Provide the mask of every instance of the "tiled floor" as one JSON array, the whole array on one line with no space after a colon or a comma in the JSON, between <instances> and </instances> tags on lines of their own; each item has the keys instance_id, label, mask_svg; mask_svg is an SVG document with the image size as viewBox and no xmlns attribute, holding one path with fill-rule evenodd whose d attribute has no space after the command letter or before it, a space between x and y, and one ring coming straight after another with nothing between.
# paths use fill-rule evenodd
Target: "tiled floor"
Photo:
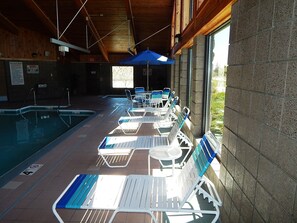
<instances>
[{"instance_id":1,"label":"tiled floor","mask_svg":"<svg viewBox=\"0 0 297 223\"><path fill-rule=\"evenodd\" d=\"M91 96L83 98L72 98L71 104L73 109L91 109L97 112L95 116L89 119L65 137L58 142L47 154L39 158L35 163L43 165L36 173L30 176L18 175L12 179L9 183L0 189L0 223L52 223L57 221L52 213L51 207L55 200L61 193L76 174L82 173L95 174L122 174L126 175L131 174L147 174L147 151L136 151L130 163L127 168L119 168L113 169L98 165L97 146L104 136L111 133L117 126L117 120L122 115L126 115L125 110L127 106L125 98L117 98L107 97ZM106 215L98 212L62 211L61 214L67 222L85 222L86 219L98 219L94 222L104 222ZM116 222L150 222L150 218L141 214L122 214L117 216ZM158 133L149 124L137 134L144 134ZM0 104L0 108L7 107L14 107L18 104ZM158 168L159 164L155 161L151 162L153 168ZM45 103L57 103L55 102L40 102L40 104ZM119 134L118 130L113 134Z\"/></svg>"}]
</instances>

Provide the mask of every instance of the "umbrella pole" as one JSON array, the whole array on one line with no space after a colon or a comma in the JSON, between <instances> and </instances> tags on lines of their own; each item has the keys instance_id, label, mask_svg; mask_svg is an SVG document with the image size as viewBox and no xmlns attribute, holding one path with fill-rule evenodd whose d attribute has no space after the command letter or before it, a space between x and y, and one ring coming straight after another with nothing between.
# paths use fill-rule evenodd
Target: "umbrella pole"
<instances>
[{"instance_id":1,"label":"umbrella pole","mask_svg":"<svg viewBox=\"0 0 297 223\"><path fill-rule=\"evenodd\" d=\"M149 62L147 62L147 91L149 91Z\"/></svg>"}]
</instances>

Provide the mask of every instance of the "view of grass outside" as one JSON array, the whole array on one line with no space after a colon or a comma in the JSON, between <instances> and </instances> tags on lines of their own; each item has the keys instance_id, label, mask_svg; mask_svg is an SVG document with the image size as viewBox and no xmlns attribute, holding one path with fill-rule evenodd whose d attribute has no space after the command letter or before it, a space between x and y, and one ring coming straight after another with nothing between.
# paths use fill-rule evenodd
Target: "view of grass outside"
<instances>
[{"instance_id":1,"label":"view of grass outside","mask_svg":"<svg viewBox=\"0 0 297 223\"><path fill-rule=\"evenodd\" d=\"M134 81L133 77L134 75L134 71L133 66L112 66L112 87L115 88L134 88Z\"/></svg>"},{"instance_id":2,"label":"view of grass outside","mask_svg":"<svg viewBox=\"0 0 297 223\"><path fill-rule=\"evenodd\" d=\"M224 124L223 119L224 121L224 110L225 98L226 78L226 67L225 67L223 75L219 75L216 71L216 69L214 73L213 72L212 83L211 104L210 105L211 118L210 129L216 136L222 136L223 132L223 128Z\"/></svg>"},{"instance_id":3,"label":"view of grass outside","mask_svg":"<svg viewBox=\"0 0 297 223\"><path fill-rule=\"evenodd\" d=\"M230 25L228 25L211 36L211 44L212 42L211 51L212 55L211 62L212 60L211 79L211 88L212 90L210 100L210 124L209 128L217 137L219 139L221 138L223 133L224 119L225 94L226 86L227 59L228 59L229 34Z\"/></svg>"}]
</instances>

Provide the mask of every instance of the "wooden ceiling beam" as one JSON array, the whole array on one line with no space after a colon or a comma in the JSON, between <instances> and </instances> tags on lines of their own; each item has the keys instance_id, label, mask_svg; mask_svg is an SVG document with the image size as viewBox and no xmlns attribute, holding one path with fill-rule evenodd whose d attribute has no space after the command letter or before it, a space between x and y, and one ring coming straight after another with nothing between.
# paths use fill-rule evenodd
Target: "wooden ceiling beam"
<instances>
[{"instance_id":1,"label":"wooden ceiling beam","mask_svg":"<svg viewBox=\"0 0 297 223\"><path fill-rule=\"evenodd\" d=\"M50 31L54 36L57 36L57 28L54 24L46 14L38 5L34 0L23 0L27 7L31 9L31 10L42 22ZM59 39L65 42L69 42L66 37L63 36Z\"/></svg>"},{"instance_id":2,"label":"wooden ceiling beam","mask_svg":"<svg viewBox=\"0 0 297 223\"><path fill-rule=\"evenodd\" d=\"M181 41L172 48L172 54L179 54L182 48L189 47L192 45L194 37L200 34L202 35L206 35L230 19L231 15L231 9L232 5L237 0L209 0L203 2L201 6L196 11L192 20L183 32L182 31Z\"/></svg>"},{"instance_id":3,"label":"wooden ceiling beam","mask_svg":"<svg viewBox=\"0 0 297 223\"><path fill-rule=\"evenodd\" d=\"M19 28L12 22L6 17L1 13L0 14L0 25L1 23L5 30L6 30L13 34L18 35L19 31Z\"/></svg>"},{"instance_id":4,"label":"wooden ceiling beam","mask_svg":"<svg viewBox=\"0 0 297 223\"><path fill-rule=\"evenodd\" d=\"M133 28L129 30L133 32L132 33L134 41L133 45L131 43L131 46L133 46L138 42L138 40L136 32L134 17L131 4L131 0L124 0L127 14L127 19L130 20L130 27ZM132 51L134 50L132 49L131 49Z\"/></svg>"},{"instance_id":5,"label":"wooden ceiling beam","mask_svg":"<svg viewBox=\"0 0 297 223\"><path fill-rule=\"evenodd\" d=\"M87 10L86 7L83 7L83 9L81 11L82 16L86 19L87 17L88 19L87 23L89 28L91 29L92 33L94 36L97 42L99 48L104 58L108 63L109 61L109 57L108 52L105 47L103 42L102 41L97 29L92 20L90 15ZM84 3L80 0L74 0L75 3L78 8L80 8L83 4Z\"/></svg>"}]
</instances>

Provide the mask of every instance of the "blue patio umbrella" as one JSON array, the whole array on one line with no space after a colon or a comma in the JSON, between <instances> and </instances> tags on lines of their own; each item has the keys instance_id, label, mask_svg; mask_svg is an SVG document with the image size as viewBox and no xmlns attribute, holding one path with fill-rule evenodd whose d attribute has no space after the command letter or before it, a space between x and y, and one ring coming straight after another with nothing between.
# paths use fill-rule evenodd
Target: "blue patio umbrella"
<instances>
[{"instance_id":1,"label":"blue patio umbrella","mask_svg":"<svg viewBox=\"0 0 297 223\"><path fill-rule=\"evenodd\" d=\"M174 62L174 60L170 59L169 58L152 51L147 49L148 50L143 51L136 55L120 61L120 64L133 65L146 65L147 69L147 90L149 90L149 65L160 65L173 64Z\"/></svg>"}]
</instances>

